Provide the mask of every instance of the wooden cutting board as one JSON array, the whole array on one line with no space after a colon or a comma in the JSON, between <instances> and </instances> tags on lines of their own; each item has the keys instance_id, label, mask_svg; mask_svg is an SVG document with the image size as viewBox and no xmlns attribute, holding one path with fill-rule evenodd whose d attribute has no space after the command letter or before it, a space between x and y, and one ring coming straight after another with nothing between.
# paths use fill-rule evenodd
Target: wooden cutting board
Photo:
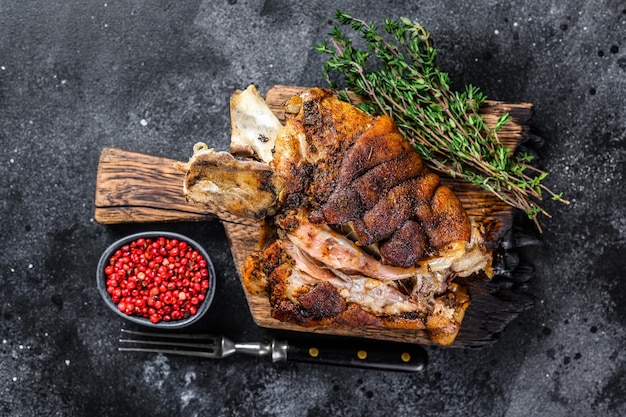
<instances>
[{"instance_id":1,"label":"wooden cutting board","mask_svg":"<svg viewBox=\"0 0 626 417\"><path fill-rule=\"evenodd\" d=\"M215 206L187 202L182 193L184 174L175 167L176 160L113 148L105 148L101 153L97 173L95 200L95 220L102 224L219 220L223 224L238 273L241 278L241 267L247 256L257 248L259 224L234 216ZM515 272L510 269L502 271L501 277L489 282L471 282L469 287L472 303L467 312L460 333L452 346L460 347L479 346L493 343L511 320L532 304L532 297L515 289L507 279ZM514 248L502 248L501 241L511 242L514 213L510 206L478 187L463 181L442 177L443 182L452 188L469 214L485 225L489 246L498 249L498 256L506 258ZM259 326L272 329L361 337L382 340L428 344L432 343L422 331L379 328L346 328L324 327L306 328L272 319L268 299L248 293L242 285L252 317ZM515 150L528 134L528 125L532 112L532 105L527 103L507 103L489 100L481 109L487 125L493 125L501 114L508 112L513 118L499 133L500 139L511 149ZM266 94L265 99L280 120L285 120L281 105L303 88L279 85L271 88ZM188 143L191 156L193 143Z\"/></svg>"}]
</instances>

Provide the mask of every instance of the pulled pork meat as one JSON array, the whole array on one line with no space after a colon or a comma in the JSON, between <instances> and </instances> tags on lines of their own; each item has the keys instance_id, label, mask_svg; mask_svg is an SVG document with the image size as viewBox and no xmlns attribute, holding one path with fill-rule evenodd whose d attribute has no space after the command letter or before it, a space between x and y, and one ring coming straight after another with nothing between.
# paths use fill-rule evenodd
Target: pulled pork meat
<instances>
[{"instance_id":1,"label":"pulled pork meat","mask_svg":"<svg viewBox=\"0 0 626 417\"><path fill-rule=\"evenodd\" d=\"M451 189L441 184L438 176L426 167L419 155L404 138L391 118L384 116L371 117L350 104L340 100L329 90L314 88L292 97L285 105L286 122L283 127L269 110L254 86L235 94L231 102L231 153L218 152L196 144L192 158L183 168L187 173L184 188L186 197L193 201L218 203L233 214L263 221L264 233L258 249L247 258L241 275L248 292L269 297L273 318L306 326L379 326L408 329L423 329L434 342L444 345L453 343L470 302L467 290L454 279L480 273L491 276L492 253L485 247L480 226L469 218Z\"/></svg>"}]
</instances>

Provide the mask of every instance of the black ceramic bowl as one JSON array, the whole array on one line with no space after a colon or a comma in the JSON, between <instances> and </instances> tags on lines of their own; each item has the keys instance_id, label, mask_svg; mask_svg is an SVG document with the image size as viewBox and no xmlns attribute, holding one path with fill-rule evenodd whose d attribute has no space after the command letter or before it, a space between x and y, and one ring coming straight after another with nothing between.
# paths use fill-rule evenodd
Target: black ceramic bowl
<instances>
[{"instance_id":1,"label":"black ceramic bowl","mask_svg":"<svg viewBox=\"0 0 626 417\"><path fill-rule=\"evenodd\" d=\"M99 261L96 274L97 278L97 287L103 299L109 308L117 314L125 319L135 323L154 328L165 329L176 329L185 327L199 320L208 310L212 302L215 292L215 286L216 280L214 267L208 254L197 242L185 236L176 233L159 231L151 231L130 235L119 240L110 245L103 253ZM147 239L148 238L155 240L160 237L168 239L175 239L186 242L187 245L195 249L203 256L206 261L209 277L209 287L206 291L204 299L198 304L196 313L185 318L167 321L162 320L156 323L151 322L149 319L136 315L129 315L121 311L113 301L112 297L107 291L107 277L105 273L105 269L109 264L111 258L118 249L141 238Z\"/></svg>"}]
</instances>

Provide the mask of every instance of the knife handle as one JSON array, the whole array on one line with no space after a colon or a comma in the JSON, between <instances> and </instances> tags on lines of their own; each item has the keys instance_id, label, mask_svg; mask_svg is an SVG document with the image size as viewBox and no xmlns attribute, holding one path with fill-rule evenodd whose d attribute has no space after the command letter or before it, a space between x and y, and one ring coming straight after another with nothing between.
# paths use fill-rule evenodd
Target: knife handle
<instances>
[{"instance_id":1,"label":"knife handle","mask_svg":"<svg viewBox=\"0 0 626 417\"><path fill-rule=\"evenodd\" d=\"M312 342L305 344L281 341L274 341L272 345L272 361L292 361L372 369L411 372L423 371L427 363L427 353L421 346L405 343L387 343L376 346L372 345L321 344Z\"/></svg>"}]
</instances>

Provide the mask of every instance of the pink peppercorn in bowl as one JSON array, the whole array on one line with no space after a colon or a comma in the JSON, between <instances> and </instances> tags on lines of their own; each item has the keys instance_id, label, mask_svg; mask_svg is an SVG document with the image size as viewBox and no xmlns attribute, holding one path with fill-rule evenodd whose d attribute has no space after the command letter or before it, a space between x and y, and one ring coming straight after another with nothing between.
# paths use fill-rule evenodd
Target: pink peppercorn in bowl
<instances>
[{"instance_id":1,"label":"pink peppercorn in bowl","mask_svg":"<svg viewBox=\"0 0 626 417\"><path fill-rule=\"evenodd\" d=\"M164 329L176 329L185 327L199 320L209 309L215 293L215 271L209 255L196 241L177 233L156 231L133 234L118 240L106 249L99 260L97 272L97 284L99 292L107 305L117 314L137 324Z\"/></svg>"}]
</instances>

